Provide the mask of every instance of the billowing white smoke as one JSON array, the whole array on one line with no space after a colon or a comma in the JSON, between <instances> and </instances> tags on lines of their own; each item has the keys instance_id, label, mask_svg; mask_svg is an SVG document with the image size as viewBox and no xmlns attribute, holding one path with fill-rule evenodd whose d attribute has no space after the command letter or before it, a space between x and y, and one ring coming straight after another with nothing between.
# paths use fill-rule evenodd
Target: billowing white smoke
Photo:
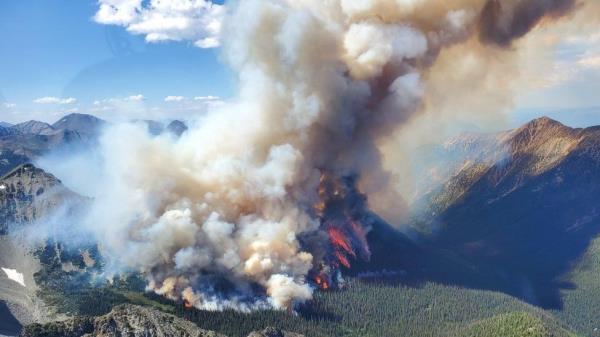
<instances>
[{"instance_id":1,"label":"billowing white smoke","mask_svg":"<svg viewBox=\"0 0 600 337\"><path fill-rule=\"evenodd\" d=\"M87 220L112 263L122 268L141 271L148 277L150 289L175 299L183 299L200 308L221 309L228 307L243 310L259 307L286 308L311 298L313 289L306 277L317 261L312 253L303 249L298 237L319 230L321 224L312 207L319 202L318 187L322 171L336 176L359 175L361 187L366 194L384 189L390 177L381 168L377 139L386 136L418 110L425 88L421 80L441 49L476 35L482 24L480 14L487 1L397 0L242 0L232 5L221 36L226 60L239 75L239 94L237 98L212 110L178 140L168 136L150 137L142 127L134 125L117 125L106 132L101 141L107 179L96 199ZM488 34L484 43L488 43L493 34Z\"/></svg>"}]
</instances>

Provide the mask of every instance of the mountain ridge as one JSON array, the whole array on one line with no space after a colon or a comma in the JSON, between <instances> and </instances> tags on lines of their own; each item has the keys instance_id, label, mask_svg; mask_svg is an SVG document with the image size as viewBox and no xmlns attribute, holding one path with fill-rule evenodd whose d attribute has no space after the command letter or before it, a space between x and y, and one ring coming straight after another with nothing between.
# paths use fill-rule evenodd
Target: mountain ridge
<instances>
[{"instance_id":1,"label":"mountain ridge","mask_svg":"<svg viewBox=\"0 0 600 337\"><path fill-rule=\"evenodd\" d=\"M600 232L600 208L595 203L600 197L600 155L600 128L594 127L582 129L570 128L548 118L540 118L532 121L506 134L498 148L505 152L500 160L492 155L458 165L458 169L440 189L430 194L428 203L432 205L422 223L435 224L435 236L429 239L435 247L452 251L476 266L491 269L505 280L507 287L504 291L546 308L561 308L560 290L564 286L559 279L586 250L590 243Z\"/></svg>"}]
</instances>

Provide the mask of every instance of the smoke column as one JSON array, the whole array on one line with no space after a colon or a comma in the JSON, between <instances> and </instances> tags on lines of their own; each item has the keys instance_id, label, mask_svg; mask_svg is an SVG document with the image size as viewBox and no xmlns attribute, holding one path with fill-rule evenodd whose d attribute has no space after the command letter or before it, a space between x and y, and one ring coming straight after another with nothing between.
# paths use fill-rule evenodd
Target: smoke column
<instances>
[{"instance_id":1,"label":"smoke column","mask_svg":"<svg viewBox=\"0 0 600 337\"><path fill-rule=\"evenodd\" d=\"M506 0L502 1L498 0L488 0L481 13L480 27L480 38L485 43L492 43L502 46L509 46L513 39L522 37L527 33L546 16L553 17L559 17L565 14L574 8L576 0Z\"/></svg>"},{"instance_id":2,"label":"smoke column","mask_svg":"<svg viewBox=\"0 0 600 337\"><path fill-rule=\"evenodd\" d=\"M574 7L573 1L391 0L243 0L229 4L222 32L223 58L238 75L239 95L228 103L213 109L178 140L167 135L153 137L137 125L117 125L107 130L101 141L105 179L85 221L95 233L113 267L123 270L141 271L148 279L149 290L203 309L253 310L259 308L286 309L311 298L314 289L335 286L341 270L350 267L353 260L370 258L366 238L369 228L367 197L386 189L391 177L381 166L382 154L377 145L380 139L387 137L419 111L426 88L422 80L442 49L478 37L482 48L506 47L545 19L556 19ZM401 197L389 191L387 200L397 200L396 208L402 208Z\"/></svg>"}]
</instances>

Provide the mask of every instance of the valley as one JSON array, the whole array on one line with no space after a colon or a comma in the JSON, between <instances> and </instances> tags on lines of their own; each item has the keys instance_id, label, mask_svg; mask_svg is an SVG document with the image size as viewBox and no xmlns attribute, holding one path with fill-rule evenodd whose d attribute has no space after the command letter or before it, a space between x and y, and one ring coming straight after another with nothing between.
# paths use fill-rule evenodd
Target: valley
<instances>
[{"instance_id":1,"label":"valley","mask_svg":"<svg viewBox=\"0 0 600 337\"><path fill-rule=\"evenodd\" d=\"M297 308L296 314L268 310L250 313L201 311L144 291L144 280L134 275L108 283L95 276L102 271L101 252L93 246L73 250L51 240L33 251L21 253L25 260L1 261L8 266L26 271L26 282L40 288L26 296L32 303L24 304L2 289L1 298L28 313L19 316L21 324L42 323L25 329L24 336L55 336L61 328L50 320L78 316L83 330L92 329L91 317L100 317L127 303L141 306L152 312L165 312L196 324L200 328L233 337L242 337L270 326L308 336L394 336L421 337L498 336L501 330L504 336L600 336L594 308L600 308L600 286L596 278L600 269L599 222L597 209L600 156L600 128L572 129L548 119L539 119L512 131L491 137L499 142L489 145L489 136L482 137L487 153L472 151L473 136L468 136L463 146L459 136L446 151L466 151L468 155L444 154L455 159L447 182L423 195L430 207L414 215L411 238L393 229L374 214L368 239L372 254L369 262L356 261L351 269L344 270L345 280L338 290L316 292L314 299ZM13 167L0 181L6 187L0 195L0 212L3 216L6 236L0 242L4 251L16 249L9 232L36 222L68 199L70 207L85 209L86 200L63 187L58 179L30 164ZM48 306L46 318L35 313L38 305ZM18 289L19 285L2 277L0 283ZM7 332L19 326L12 324L4 328ZM27 262L40 267L24 267ZM436 230L429 229L428 224L435 224ZM93 266L85 259L96 260Z\"/></svg>"}]
</instances>

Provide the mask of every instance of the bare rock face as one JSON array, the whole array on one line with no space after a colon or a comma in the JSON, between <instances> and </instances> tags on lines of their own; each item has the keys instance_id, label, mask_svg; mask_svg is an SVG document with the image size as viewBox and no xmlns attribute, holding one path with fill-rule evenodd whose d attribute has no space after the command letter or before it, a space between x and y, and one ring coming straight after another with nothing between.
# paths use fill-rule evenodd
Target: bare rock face
<instances>
[{"instance_id":1,"label":"bare rock face","mask_svg":"<svg viewBox=\"0 0 600 337\"><path fill-rule=\"evenodd\" d=\"M125 304L114 307L112 311L106 315L94 318L80 317L43 325L36 324L25 327L19 336L26 337L52 337L56 336L73 337L196 337L226 337L215 332L201 329L192 323L154 309L133 305Z\"/></svg>"},{"instance_id":2,"label":"bare rock face","mask_svg":"<svg viewBox=\"0 0 600 337\"><path fill-rule=\"evenodd\" d=\"M0 234L6 234L10 226L33 222L33 221L65 204L67 200L74 201L83 199L63 186L57 178L30 164L24 164L16 168L0 179L0 220Z\"/></svg>"},{"instance_id":3,"label":"bare rock face","mask_svg":"<svg viewBox=\"0 0 600 337\"><path fill-rule=\"evenodd\" d=\"M261 331L253 332L248 335L248 337L304 337L303 335L289 332L270 327L267 328Z\"/></svg>"},{"instance_id":4,"label":"bare rock face","mask_svg":"<svg viewBox=\"0 0 600 337\"><path fill-rule=\"evenodd\" d=\"M37 121L32 120L26 122L20 123L11 127L11 128L19 133L24 134L31 134L48 135L53 134L56 130L49 124Z\"/></svg>"}]
</instances>

